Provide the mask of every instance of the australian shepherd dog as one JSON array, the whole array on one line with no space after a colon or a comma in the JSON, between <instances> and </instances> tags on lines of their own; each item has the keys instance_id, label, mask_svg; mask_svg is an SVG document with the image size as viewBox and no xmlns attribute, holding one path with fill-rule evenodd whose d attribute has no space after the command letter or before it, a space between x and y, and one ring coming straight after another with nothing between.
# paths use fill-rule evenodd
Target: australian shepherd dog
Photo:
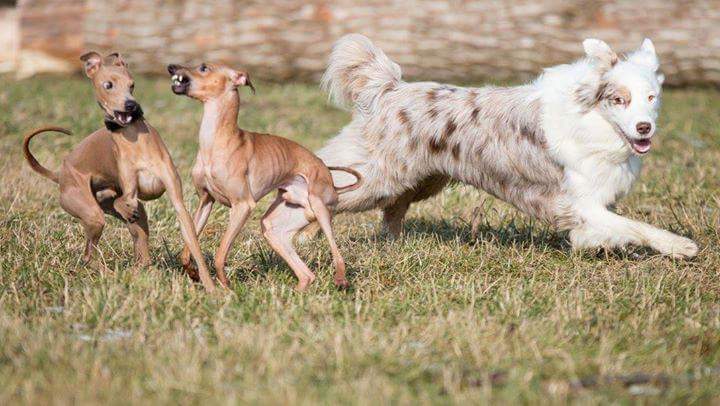
<instances>
[{"instance_id":1,"label":"australian shepherd dog","mask_svg":"<svg viewBox=\"0 0 720 406\"><path fill-rule=\"evenodd\" d=\"M649 246L663 254L679 257L694 257L699 249L691 239L621 216L610 210L614 203L628 192L640 173L642 157L651 150L661 98L662 75L658 73L659 63L653 43L647 38L637 50L621 58L603 41L589 38L583 42L585 57L573 63L548 68L530 84L513 87L461 87L430 82L407 83L401 79L401 68L363 35L351 34L340 39L334 46L322 84L336 103L352 110L352 121L317 153L327 165L346 165L360 172L364 180L361 187L340 197L337 211L360 211L378 208L383 209L386 228L395 235L400 232L402 219L411 203L437 194L451 179L472 185L561 230L567 230L573 248L620 247L630 244ZM352 183L355 179L343 174L334 174L337 184Z\"/></svg>"}]
</instances>

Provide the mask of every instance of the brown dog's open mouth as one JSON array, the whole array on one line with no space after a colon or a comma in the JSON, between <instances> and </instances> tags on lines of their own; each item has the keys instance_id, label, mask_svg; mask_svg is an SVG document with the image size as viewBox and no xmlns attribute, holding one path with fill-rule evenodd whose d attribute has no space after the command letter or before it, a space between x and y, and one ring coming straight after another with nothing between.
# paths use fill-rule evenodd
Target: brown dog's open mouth
<instances>
[{"instance_id":1,"label":"brown dog's open mouth","mask_svg":"<svg viewBox=\"0 0 720 406\"><path fill-rule=\"evenodd\" d=\"M114 119L118 124L125 125L129 124L133 119L133 114L129 112L125 112L115 111L113 117Z\"/></svg>"},{"instance_id":2,"label":"brown dog's open mouth","mask_svg":"<svg viewBox=\"0 0 720 406\"><path fill-rule=\"evenodd\" d=\"M186 94L190 83L189 77L182 75L178 75L176 74L171 77L172 83L171 87L172 91L176 94Z\"/></svg>"},{"instance_id":3,"label":"brown dog's open mouth","mask_svg":"<svg viewBox=\"0 0 720 406\"><path fill-rule=\"evenodd\" d=\"M142 119L144 115L144 113L140 105L136 104L132 111L119 111L115 110L112 115L106 113L105 117L105 121L106 127L112 131L116 130L119 128L124 127L135 121Z\"/></svg>"}]
</instances>

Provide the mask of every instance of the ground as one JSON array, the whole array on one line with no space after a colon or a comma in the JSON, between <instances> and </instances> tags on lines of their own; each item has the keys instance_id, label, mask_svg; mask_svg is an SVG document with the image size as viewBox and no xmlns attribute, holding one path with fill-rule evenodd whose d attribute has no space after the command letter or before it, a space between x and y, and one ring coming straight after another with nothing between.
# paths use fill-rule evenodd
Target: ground
<instances>
[{"instance_id":1,"label":"ground","mask_svg":"<svg viewBox=\"0 0 720 406\"><path fill-rule=\"evenodd\" d=\"M34 127L51 124L69 127L75 135L44 134L35 138L32 149L44 165L57 169L63 156L88 133L102 125L102 115L93 98L89 83L83 77L46 76L18 82L0 78L0 403L197 403L208 401L215 403L376 403L383 400L404 403L578 401L584 403L659 401L720 403L720 276L719 225L720 93L712 90L672 90L665 92L660 134L633 192L617 208L620 213L696 239L702 249L694 261L671 260L640 248L622 252L571 252L565 236L468 187L457 185L410 210L404 238L393 242L380 233L378 212L336 217L335 232L349 268L352 290L340 291L333 286L331 260L325 239L314 239L300 250L319 277L307 293L294 292L295 277L259 235L260 206L234 245L228 263L233 293L211 296L183 275L177 260L181 239L173 209L165 197L150 203L152 268L135 269L129 235L118 221L109 219L100 247L105 267L85 267L78 261L83 245L81 228L58 206L56 185L29 170L21 155L22 134ZM240 121L242 128L284 135L315 150L347 123L349 115L330 106L315 85L260 83L256 97L244 92ZM138 78L136 95L149 119L166 141L183 178L187 202L192 210L198 202L189 181L201 111L198 103L171 94L167 78ZM216 207L201 241L206 256L210 258L225 226L228 210ZM479 232L472 236L473 221Z\"/></svg>"}]
</instances>

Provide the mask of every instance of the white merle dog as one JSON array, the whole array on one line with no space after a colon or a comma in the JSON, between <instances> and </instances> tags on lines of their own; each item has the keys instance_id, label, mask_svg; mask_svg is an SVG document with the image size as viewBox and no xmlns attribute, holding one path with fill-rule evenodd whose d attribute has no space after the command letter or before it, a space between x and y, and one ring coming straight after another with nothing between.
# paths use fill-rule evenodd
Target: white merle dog
<instances>
[{"instance_id":1,"label":"white merle dog","mask_svg":"<svg viewBox=\"0 0 720 406\"><path fill-rule=\"evenodd\" d=\"M322 84L338 105L352 107L353 120L317 154L328 165L346 165L360 172L364 180L361 187L340 197L337 211L360 211L382 207L386 226L393 235L400 232L402 219L411 203L437 193L452 179L477 187L562 230L568 230L573 248L620 247L628 244L647 245L664 254L680 257L694 257L699 248L689 239L616 214L608 208L629 191L640 172L642 155L650 150L660 103L662 76L658 72L659 62L652 42L647 38L637 50L621 60L602 40L590 39L583 41L586 57L574 63L548 68L533 82L524 86L467 88L429 82L409 83L402 81L400 67L364 36L352 34L340 39L334 46ZM337 184L350 183L355 180L343 174L333 174Z\"/></svg>"}]
</instances>

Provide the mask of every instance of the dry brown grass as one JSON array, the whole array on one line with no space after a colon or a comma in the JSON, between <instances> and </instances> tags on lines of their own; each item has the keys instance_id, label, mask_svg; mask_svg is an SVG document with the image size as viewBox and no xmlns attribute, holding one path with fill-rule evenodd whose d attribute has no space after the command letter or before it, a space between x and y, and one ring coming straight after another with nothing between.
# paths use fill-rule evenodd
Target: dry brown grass
<instances>
[{"instance_id":1,"label":"dry brown grass","mask_svg":"<svg viewBox=\"0 0 720 406\"><path fill-rule=\"evenodd\" d=\"M331 260L324 240L315 240L301 250L320 276L315 286L303 295L293 291L294 276L258 235L259 209L234 246L229 262L234 295L210 297L181 274L176 258L181 242L172 208L165 199L149 203L154 266L146 270L133 269L130 240L124 228L112 219L100 244L107 272L84 268L77 262L82 244L80 227L58 206L54 185L31 172L21 159L20 142L23 131L44 124L66 125L77 134L71 137L44 134L32 146L43 163L55 168L69 148L102 122L88 84L81 78L46 77L20 82L0 81L0 403L184 403L316 403L539 401L596 403L641 401L720 402L720 277L719 225L720 95L714 91L667 91L663 115L661 141L646 161L643 176L632 195L620 204L620 212L695 238L703 248L695 261L674 261L641 249L609 253L571 253L563 236L525 218L507 206L467 187L456 186L410 210L405 239L390 242L377 232L378 213L339 216L335 222L337 239L349 265L351 292L333 289ZM316 149L348 121L347 115L328 106L319 90L307 85L261 85L240 114L243 128L282 134ZM187 199L194 208L196 200L188 181L201 109L189 100L170 95L167 80L140 79L136 88L149 120L163 134L186 181ZM202 242L208 256L217 245L226 221L226 210L216 209ZM474 207L484 207L478 238L469 235Z\"/></svg>"}]
</instances>

